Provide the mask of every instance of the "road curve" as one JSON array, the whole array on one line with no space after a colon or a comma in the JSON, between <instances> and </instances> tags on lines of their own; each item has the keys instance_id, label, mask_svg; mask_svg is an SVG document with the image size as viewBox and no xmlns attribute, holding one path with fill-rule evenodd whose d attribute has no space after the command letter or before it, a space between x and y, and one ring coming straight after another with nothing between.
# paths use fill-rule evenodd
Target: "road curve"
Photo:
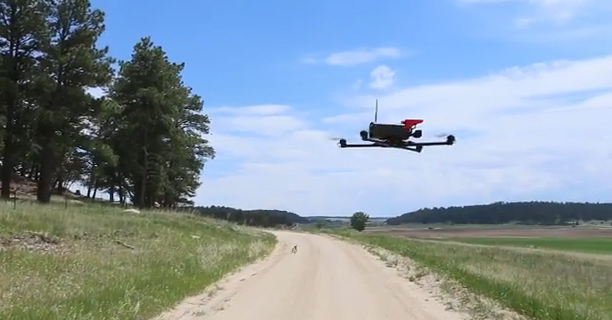
<instances>
[{"instance_id":1,"label":"road curve","mask_svg":"<svg viewBox=\"0 0 612 320\"><path fill-rule=\"evenodd\" d=\"M392 319L403 320L445 320L464 319L461 314L446 310L445 306L416 285L399 276L396 270L387 267L379 260L359 246L325 236L281 231L275 233L279 243L269 258L248 267L220 282L218 290L187 299L173 310L159 316L158 320L193 320L197 319L220 320L372 320ZM292 255L291 248L298 245L298 252Z\"/></svg>"}]
</instances>

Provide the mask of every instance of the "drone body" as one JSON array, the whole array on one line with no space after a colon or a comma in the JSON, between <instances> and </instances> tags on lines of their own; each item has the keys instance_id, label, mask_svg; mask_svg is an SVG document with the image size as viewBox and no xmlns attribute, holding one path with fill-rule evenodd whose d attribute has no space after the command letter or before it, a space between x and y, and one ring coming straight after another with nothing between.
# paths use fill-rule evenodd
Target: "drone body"
<instances>
[{"instance_id":1,"label":"drone body","mask_svg":"<svg viewBox=\"0 0 612 320\"><path fill-rule=\"evenodd\" d=\"M370 147L382 147L403 149L420 153L424 146L447 145L452 145L455 141L454 135L448 135L446 141L434 142L416 142L408 140L411 138L420 138L423 131L415 129L417 125L424 121L420 119L406 119L400 124L380 124L376 123L378 107L378 100L376 106L375 121L369 124L369 130L364 130L359 133L363 141L372 142L368 144L348 144L345 139L339 139L339 146L342 148Z\"/></svg>"}]
</instances>

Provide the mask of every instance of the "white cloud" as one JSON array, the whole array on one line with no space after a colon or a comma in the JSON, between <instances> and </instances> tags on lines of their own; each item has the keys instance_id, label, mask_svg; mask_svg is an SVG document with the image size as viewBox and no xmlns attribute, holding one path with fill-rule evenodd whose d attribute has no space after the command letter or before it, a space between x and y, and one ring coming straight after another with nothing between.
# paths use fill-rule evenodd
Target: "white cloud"
<instances>
[{"instance_id":1,"label":"white cloud","mask_svg":"<svg viewBox=\"0 0 612 320\"><path fill-rule=\"evenodd\" d=\"M288 112L291 111L291 107L286 105L270 104L242 107L218 107L205 111L216 115L212 120L215 126L224 128L224 132L241 133L253 135L280 136L298 129L306 128L307 123L295 115L289 115Z\"/></svg>"},{"instance_id":2,"label":"white cloud","mask_svg":"<svg viewBox=\"0 0 612 320\"><path fill-rule=\"evenodd\" d=\"M276 104L266 104L262 105L257 105L246 107L237 108L233 107L220 107L214 108L210 111L216 113L233 114L237 114L246 115L244 114L253 115L274 115L281 114L289 110L290 108L289 106Z\"/></svg>"},{"instance_id":3,"label":"white cloud","mask_svg":"<svg viewBox=\"0 0 612 320\"><path fill-rule=\"evenodd\" d=\"M498 6L505 5L505 9L488 11L488 16L498 14L494 20L496 25L491 27L496 30L508 20L511 24L511 31L517 34L503 36L513 38L518 36L518 40L545 42L558 41L570 41L586 39L594 39L598 36L600 37L608 33L612 26L609 18L612 13L612 3L608 0L456 0L461 4L490 4ZM504 13L499 15L500 11Z\"/></svg>"},{"instance_id":4,"label":"white cloud","mask_svg":"<svg viewBox=\"0 0 612 320\"><path fill-rule=\"evenodd\" d=\"M594 1L591 0L529 0L528 3L535 7L535 11L526 16L517 18L517 23L524 24L524 26L531 25L539 21L550 22L557 24L564 24L574 19ZM529 21L529 23L525 25L524 21Z\"/></svg>"},{"instance_id":5,"label":"white cloud","mask_svg":"<svg viewBox=\"0 0 612 320\"><path fill-rule=\"evenodd\" d=\"M300 129L306 127L305 122L297 118L287 115L269 115L265 116L259 115L254 115L250 116L217 117L215 120L216 125L227 128L227 131L238 132L244 132L252 134L275 135L283 135L296 129Z\"/></svg>"},{"instance_id":6,"label":"white cloud","mask_svg":"<svg viewBox=\"0 0 612 320\"><path fill-rule=\"evenodd\" d=\"M281 208L308 215L321 214L349 214L362 209L373 215L394 215L421 207L489 202L498 200L533 199L596 201L603 195L612 193L609 182L612 178L612 133L607 129L612 118L612 56L580 61L559 61L509 68L498 73L461 81L429 84L400 89L378 97L381 109L379 121L397 122L405 118L423 117L424 140L437 139L434 134L455 133L458 140L457 145L425 148L421 154L391 149L340 149L330 137L342 136L350 140L358 140L358 132L371 121L374 96L358 95L345 102L358 105L344 113L315 122L306 120L290 107L279 108L274 115L253 113L258 107L235 109L233 115L227 112L211 113L213 134L210 139L217 151L217 158L207 164L197 199L199 205L220 204L246 208ZM236 125L244 122L255 124L242 126L239 133L234 130ZM213 176L213 170L226 173Z\"/></svg>"},{"instance_id":7,"label":"white cloud","mask_svg":"<svg viewBox=\"0 0 612 320\"><path fill-rule=\"evenodd\" d=\"M574 17L578 11L593 2L593 0L529 0L528 2L533 5L537 6L547 14L555 20L560 21L565 21Z\"/></svg>"},{"instance_id":8,"label":"white cloud","mask_svg":"<svg viewBox=\"0 0 612 320\"><path fill-rule=\"evenodd\" d=\"M398 48L390 47L380 47L378 48L364 48L348 51L337 52L321 59L311 57L303 59L303 63L324 63L333 66L352 66L366 63L388 58L398 58L404 55Z\"/></svg>"},{"instance_id":9,"label":"white cloud","mask_svg":"<svg viewBox=\"0 0 612 320\"><path fill-rule=\"evenodd\" d=\"M372 70L370 73L371 82L370 83L370 88L377 89L381 90L390 88L394 84L396 72L389 67L385 65L380 65Z\"/></svg>"},{"instance_id":10,"label":"white cloud","mask_svg":"<svg viewBox=\"0 0 612 320\"><path fill-rule=\"evenodd\" d=\"M515 2L522 3L535 8L544 14L555 20L562 21L573 18L577 12L586 7L595 3L601 0L458 0L463 3L476 4L494 4Z\"/></svg>"}]
</instances>

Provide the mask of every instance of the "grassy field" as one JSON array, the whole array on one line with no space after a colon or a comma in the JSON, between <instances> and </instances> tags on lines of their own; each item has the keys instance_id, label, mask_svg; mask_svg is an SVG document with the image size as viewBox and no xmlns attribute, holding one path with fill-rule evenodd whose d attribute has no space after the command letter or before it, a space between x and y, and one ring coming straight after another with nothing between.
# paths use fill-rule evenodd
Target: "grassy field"
<instances>
[{"instance_id":1,"label":"grassy field","mask_svg":"<svg viewBox=\"0 0 612 320\"><path fill-rule=\"evenodd\" d=\"M466 243L499 246L526 247L532 247L544 249L548 249L589 253L604 254L612 254L612 238L490 238L454 238L449 240Z\"/></svg>"},{"instance_id":2,"label":"grassy field","mask_svg":"<svg viewBox=\"0 0 612 320\"><path fill-rule=\"evenodd\" d=\"M144 212L139 214L123 213L120 208L97 205L70 206L66 209L61 205L40 206L35 204L19 203L14 210L12 203L0 203L0 319L147 319L174 305L187 296L196 294L225 274L270 252L276 241L273 235L253 231L233 225L180 214Z\"/></svg>"},{"instance_id":3,"label":"grassy field","mask_svg":"<svg viewBox=\"0 0 612 320\"><path fill-rule=\"evenodd\" d=\"M477 246L443 241L427 240L350 231L336 231L337 234L357 240L363 243L380 247L410 258L421 265L450 279L457 281L475 293L494 299L506 307L531 318L546 320L603 320L612 319L612 257L603 256L599 260L583 254L558 254L539 250L517 249L494 246Z\"/></svg>"},{"instance_id":4,"label":"grassy field","mask_svg":"<svg viewBox=\"0 0 612 320\"><path fill-rule=\"evenodd\" d=\"M577 227L563 226L518 225L514 224L498 225L467 225L419 224L417 225L386 226L367 228L365 232L389 235L395 235L416 238L434 239L455 238L499 238L503 237L522 238L590 238L599 237L608 238L612 237L612 228L607 224L584 224Z\"/></svg>"}]
</instances>

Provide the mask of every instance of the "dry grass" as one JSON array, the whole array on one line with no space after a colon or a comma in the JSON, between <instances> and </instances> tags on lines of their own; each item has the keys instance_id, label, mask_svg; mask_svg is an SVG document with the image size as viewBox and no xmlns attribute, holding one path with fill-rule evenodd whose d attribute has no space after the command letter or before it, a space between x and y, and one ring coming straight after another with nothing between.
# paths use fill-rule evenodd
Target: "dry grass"
<instances>
[{"instance_id":1,"label":"dry grass","mask_svg":"<svg viewBox=\"0 0 612 320\"><path fill-rule=\"evenodd\" d=\"M470 316L469 320L525 320L525 317L506 309L499 303L491 299L478 295L472 293L455 280L451 280L417 264L412 260L377 246L366 245L365 248L386 263L387 267L394 268L403 276L426 290L440 301L446 305L447 309L461 312Z\"/></svg>"},{"instance_id":2,"label":"dry grass","mask_svg":"<svg viewBox=\"0 0 612 320\"><path fill-rule=\"evenodd\" d=\"M121 213L121 209L107 206L73 206L66 209L61 205L42 206L33 204L19 203L14 211L11 203L0 203L0 319L147 319L172 306L187 296L196 294L225 274L270 252L275 242L273 235L251 231L228 224L186 215L147 212L140 214Z\"/></svg>"},{"instance_id":3,"label":"dry grass","mask_svg":"<svg viewBox=\"0 0 612 320\"><path fill-rule=\"evenodd\" d=\"M599 320L612 319L612 265L608 260L590 259L585 255L556 254L543 251L514 250L501 247L464 245L434 241L419 240L396 237L370 235L352 232L343 232L344 235L368 244L380 247L410 258L423 266L440 273L468 288L473 292L495 300L505 307L512 309L520 314L538 319L571 320L578 319Z\"/></svg>"}]
</instances>

